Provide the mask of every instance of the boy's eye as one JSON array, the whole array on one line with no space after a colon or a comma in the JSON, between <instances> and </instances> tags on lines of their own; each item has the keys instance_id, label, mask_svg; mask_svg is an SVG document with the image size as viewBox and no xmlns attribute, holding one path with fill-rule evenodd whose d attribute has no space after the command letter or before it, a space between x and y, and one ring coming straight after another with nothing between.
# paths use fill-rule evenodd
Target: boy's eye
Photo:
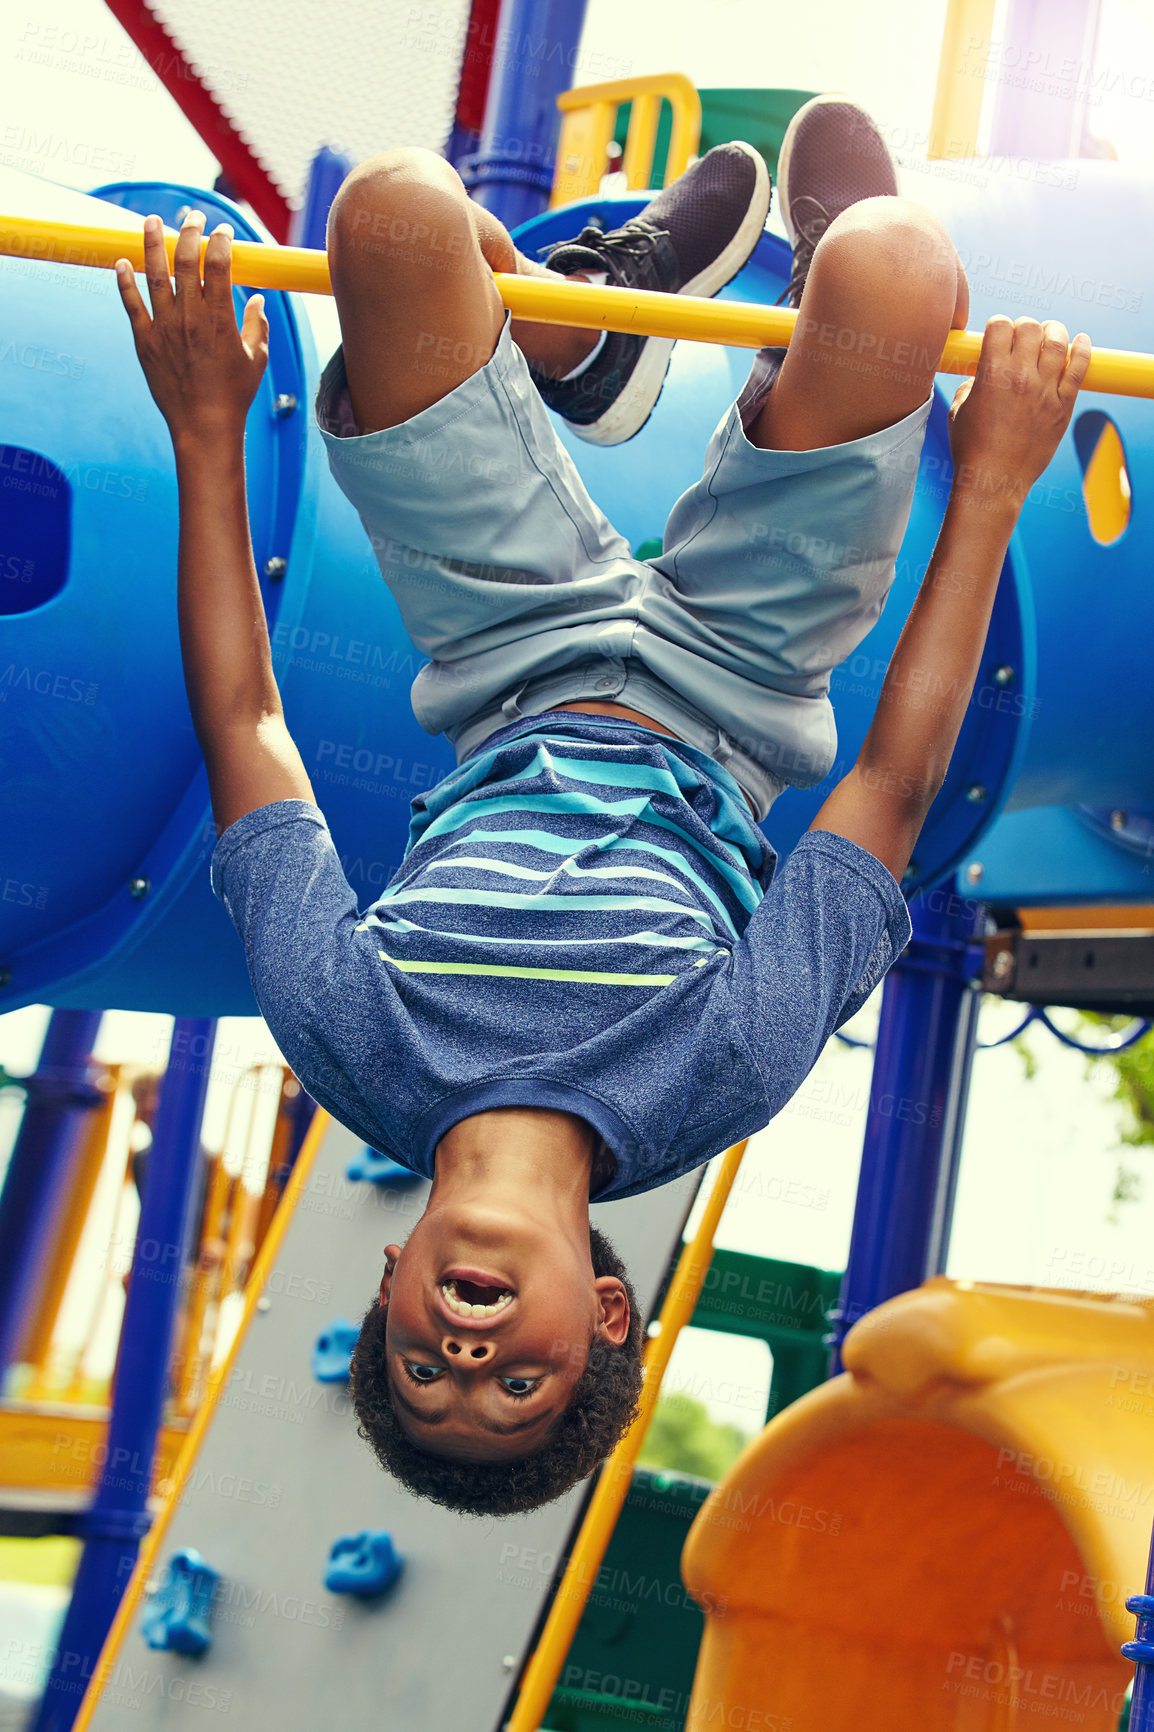
<instances>
[{"instance_id":1,"label":"boy's eye","mask_svg":"<svg viewBox=\"0 0 1154 1732\"><path fill-rule=\"evenodd\" d=\"M427 1384L437 1380L442 1374L442 1368L434 1366L415 1364L406 1360L401 1360L406 1373L415 1383Z\"/></svg>"},{"instance_id":2,"label":"boy's eye","mask_svg":"<svg viewBox=\"0 0 1154 1732\"><path fill-rule=\"evenodd\" d=\"M509 1376L500 1380L504 1388L512 1395L521 1397L530 1394L537 1386L539 1379L523 1377Z\"/></svg>"}]
</instances>

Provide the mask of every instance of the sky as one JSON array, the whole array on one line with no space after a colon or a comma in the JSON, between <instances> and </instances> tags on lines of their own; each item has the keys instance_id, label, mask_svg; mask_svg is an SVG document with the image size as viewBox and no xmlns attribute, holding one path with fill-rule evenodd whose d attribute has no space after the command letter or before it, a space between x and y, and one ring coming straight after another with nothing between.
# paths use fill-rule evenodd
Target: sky
<instances>
[{"instance_id":1,"label":"sky","mask_svg":"<svg viewBox=\"0 0 1154 1732\"><path fill-rule=\"evenodd\" d=\"M1086 1062L1044 1034L1032 1037L1039 1073L1030 1081L1012 1048L978 1055L970 1107L949 1272L968 1278L1069 1286L1154 1288L1154 1161L1119 1144L1120 1110L1109 1098L1109 1078L1088 1076ZM944 0L909 0L866 7L844 0L810 0L804 7L761 0L711 0L704 29L702 7L687 0L590 0L580 57L612 56L639 71L677 68L703 86L750 85L848 91L871 108L900 159L904 190L915 196L930 184L924 156L945 9ZM13 0L0 24L0 164L83 189L117 178L162 178L210 186L217 165L163 88L143 64L121 77L125 39L99 0ZM719 1245L841 1269L848 1245L868 1083L868 1055L832 1043L793 1103L753 1144L718 1235ZM1129 162L1154 168L1154 14L1144 0L1105 0L1098 53L1099 84L1087 90L1092 129ZM768 1352L757 1342L725 1344L691 1330L677 1349L666 1386L698 1394L716 1418L755 1430L768 1374ZM98 1053L108 1060L140 1060L163 1049L169 1020L113 1012L105 1020ZM32 1068L47 1012L31 1009L0 1018L0 1062L15 1074ZM266 1030L237 1020L221 1032L237 1065L269 1050ZM1114 1212L1110 1200L1120 1159L1140 1171L1140 1197ZM19 1109L16 1095L0 1096L0 1161L4 1160ZM206 1141L221 1136L228 1086L222 1079L209 1103ZM994 28L997 64L1007 64L1004 0L1000 0ZM1002 1031L1008 1010L993 1005L982 1026ZM876 1002L858 1020L868 1031Z\"/></svg>"}]
</instances>

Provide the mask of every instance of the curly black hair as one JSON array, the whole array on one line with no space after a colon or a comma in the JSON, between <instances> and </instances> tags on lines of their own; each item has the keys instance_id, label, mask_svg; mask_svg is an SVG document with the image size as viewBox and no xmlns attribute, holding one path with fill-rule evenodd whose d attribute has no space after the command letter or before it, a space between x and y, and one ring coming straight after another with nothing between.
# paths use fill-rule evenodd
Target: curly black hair
<instances>
[{"instance_id":1,"label":"curly black hair","mask_svg":"<svg viewBox=\"0 0 1154 1732\"><path fill-rule=\"evenodd\" d=\"M382 1466L413 1493L463 1514L503 1516L523 1513L556 1499L593 1471L608 1456L634 1417L642 1381L643 1334L639 1307L623 1264L604 1235L590 1226L590 1246L594 1277L613 1276L621 1281L628 1295L630 1320L627 1338L619 1347L595 1340L569 1403L551 1428L548 1441L538 1452L518 1459L480 1462L438 1456L421 1450L402 1432L392 1401L386 1354L387 1308L375 1297L364 1318L351 1363L351 1394L361 1436L370 1444Z\"/></svg>"}]
</instances>

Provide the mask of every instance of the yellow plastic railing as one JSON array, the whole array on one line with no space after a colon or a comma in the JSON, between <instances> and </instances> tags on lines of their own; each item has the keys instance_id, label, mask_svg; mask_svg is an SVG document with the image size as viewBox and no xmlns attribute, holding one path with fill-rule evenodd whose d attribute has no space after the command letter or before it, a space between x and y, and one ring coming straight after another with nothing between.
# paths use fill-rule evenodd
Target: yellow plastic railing
<instances>
[{"instance_id":1,"label":"yellow plastic railing","mask_svg":"<svg viewBox=\"0 0 1154 1732\"><path fill-rule=\"evenodd\" d=\"M663 1377L678 1335L692 1315L711 1261L714 1234L748 1144L744 1141L726 1151L695 1234L684 1247L660 1313L657 1331L647 1344L642 1391L634 1423L603 1466L575 1544L564 1571L538 1643L522 1678L518 1699L505 1732L537 1732L603 1560L632 1479L632 1472L653 1415Z\"/></svg>"},{"instance_id":2,"label":"yellow plastic railing","mask_svg":"<svg viewBox=\"0 0 1154 1732\"><path fill-rule=\"evenodd\" d=\"M494 279L503 303L517 319L669 337L756 349L769 345L788 345L798 314L790 309L500 273ZM0 215L0 254L63 264L111 268L119 257L126 257L138 271L143 269L143 238L139 231ZM331 294L327 256L323 251L248 242L233 243L233 282L253 288ZM1095 348L1084 385L1084 390L1154 399L1154 357L1140 352ZM953 331L946 341L938 370L951 374L974 374L983 337L979 332ZM165 238L170 260L177 236L169 231Z\"/></svg>"},{"instance_id":3,"label":"yellow plastic railing","mask_svg":"<svg viewBox=\"0 0 1154 1732\"><path fill-rule=\"evenodd\" d=\"M551 203L553 207L594 195L607 168L607 152L614 135L618 111L623 103L630 102L631 110L622 166L630 191L651 187L653 163L662 97L671 102L672 124L663 184L668 185L682 174L699 147L701 127L701 104L697 89L689 78L679 73L665 73L580 87L560 93L556 101L562 117Z\"/></svg>"}]
</instances>

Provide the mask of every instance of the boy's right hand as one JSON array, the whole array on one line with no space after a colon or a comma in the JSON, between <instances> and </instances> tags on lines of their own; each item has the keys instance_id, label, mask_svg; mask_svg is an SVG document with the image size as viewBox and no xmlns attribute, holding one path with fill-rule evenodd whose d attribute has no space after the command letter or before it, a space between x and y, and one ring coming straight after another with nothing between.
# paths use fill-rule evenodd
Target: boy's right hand
<instances>
[{"instance_id":1,"label":"boy's right hand","mask_svg":"<svg viewBox=\"0 0 1154 1732\"><path fill-rule=\"evenodd\" d=\"M1010 319L998 314L986 323L976 376L961 383L949 412L950 445L955 467L954 487L981 501L1012 503L1016 510L1049 463L1068 425L1091 357L1090 338L1080 332L1070 346L1066 327L1057 320Z\"/></svg>"},{"instance_id":2,"label":"boy's right hand","mask_svg":"<svg viewBox=\"0 0 1154 1732\"><path fill-rule=\"evenodd\" d=\"M242 437L246 414L261 381L268 355L268 327L261 295L249 298L239 331L234 310L231 277L231 226L220 224L207 243L202 284L199 258L204 214L193 211L185 219L175 249L171 280L160 217L148 216L144 226L145 271L152 309L151 318L136 285L132 267L126 259L116 264L118 285L132 328L137 354L152 394L170 428L174 443Z\"/></svg>"}]
</instances>

